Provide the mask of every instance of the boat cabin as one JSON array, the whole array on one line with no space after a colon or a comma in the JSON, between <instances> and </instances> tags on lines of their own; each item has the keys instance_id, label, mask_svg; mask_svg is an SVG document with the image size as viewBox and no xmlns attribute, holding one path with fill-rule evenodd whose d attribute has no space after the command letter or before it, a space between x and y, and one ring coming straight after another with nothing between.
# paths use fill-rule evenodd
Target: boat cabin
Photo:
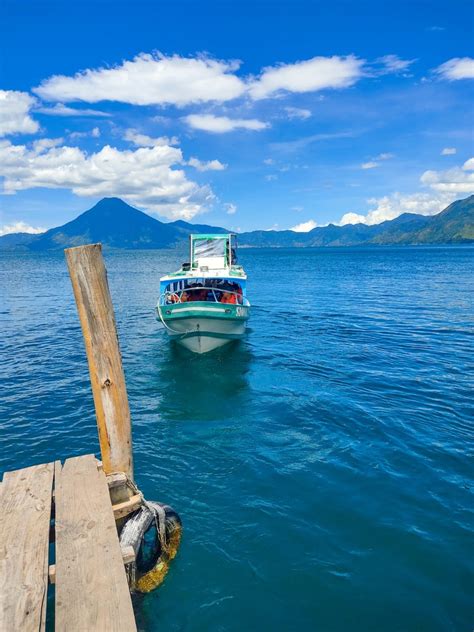
<instances>
[{"instance_id":1,"label":"boat cabin","mask_svg":"<svg viewBox=\"0 0 474 632\"><path fill-rule=\"evenodd\" d=\"M190 236L190 261L182 264L181 270L175 273L162 278L160 290L161 298L161 304L169 305L174 303L195 302L213 302L246 305L248 302L246 298L246 276L241 266L237 264L236 249L236 236L232 234L196 234Z\"/></svg>"}]
</instances>

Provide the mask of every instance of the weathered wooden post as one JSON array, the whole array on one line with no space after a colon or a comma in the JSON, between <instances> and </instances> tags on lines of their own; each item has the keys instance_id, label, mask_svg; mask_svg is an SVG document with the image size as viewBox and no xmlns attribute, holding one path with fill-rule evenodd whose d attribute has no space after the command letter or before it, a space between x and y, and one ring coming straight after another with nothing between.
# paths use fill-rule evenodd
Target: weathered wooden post
<instances>
[{"instance_id":1,"label":"weathered wooden post","mask_svg":"<svg viewBox=\"0 0 474 632\"><path fill-rule=\"evenodd\" d=\"M65 249L65 253L84 338L88 361L97 421L104 473L123 472L133 481L133 466L130 412L113 309L102 252L101 243Z\"/></svg>"}]
</instances>

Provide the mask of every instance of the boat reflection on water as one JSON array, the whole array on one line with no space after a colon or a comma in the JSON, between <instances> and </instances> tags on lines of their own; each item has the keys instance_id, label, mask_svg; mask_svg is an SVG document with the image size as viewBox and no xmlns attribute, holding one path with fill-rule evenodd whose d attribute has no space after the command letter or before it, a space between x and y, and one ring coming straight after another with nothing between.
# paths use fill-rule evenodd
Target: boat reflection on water
<instances>
[{"instance_id":1,"label":"boat reflection on water","mask_svg":"<svg viewBox=\"0 0 474 632\"><path fill-rule=\"evenodd\" d=\"M159 405L160 417L171 420L208 420L225 419L234 415L245 408L249 399L249 375L252 359L252 353L248 345L242 341L234 341L210 354L191 354L178 344L164 345L160 348L161 361L158 367L161 397Z\"/></svg>"}]
</instances>

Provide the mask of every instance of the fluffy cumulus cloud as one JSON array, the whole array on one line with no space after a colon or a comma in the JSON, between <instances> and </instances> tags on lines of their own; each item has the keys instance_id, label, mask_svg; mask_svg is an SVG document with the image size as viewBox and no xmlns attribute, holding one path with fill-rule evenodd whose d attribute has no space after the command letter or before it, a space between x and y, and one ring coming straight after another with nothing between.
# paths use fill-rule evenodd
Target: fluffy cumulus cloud
<instances>
[{"instance_id":1,"label":"fluffy cumulus cloud","mask_svg":"<svg viewBox=\"0 0 474 632\"><path fill-rule=\"evenodd\" d=\"M33 152L36 156L50 149L61 145L64 141L63 137L59 137L54 139L45 138L32 142Z\"/></svg>"},{"instance_id":2,"label":"fluffy cumulus cloud","mask_svg":"<svg viewBox=\"0 0 474 632\"><path fill-rule=\"evenodd\" d=\"M336 225L342 226L350 224L367 223L366 218L364 215L352 212L347 212L349 213L345 213L339 222L335 222Z\"/></svg>"},{"instance_id":3,"label":"fluffy cumulus cloud","mask_svg":"<svg viewBox=\"0 0 474 632\"><path fill-rule=\"evenodd\" d=\"M245 96L255 100L279 96L285 93L303 93L350 87L363 77L377 77L384 74L405 72L414 60L404 60L393 54L383 56L370 63L353 55L341 56L319 56L293 63L282 63L264 68L255 76L238 76L241 62L234 60L219 60L204 54L194 56L166 55L158 52L151 54L141 53L132 59L123 61L115 66L84 69L72 76L56 75L46 79L32 91L44 100L58 102L52 107L43 106L38 110L44 114L63 116L109 116L103 111L91 109L77 109L64 104L75 102L96 103L102 101L114 101L137 105L169 105L182 106L212 102L223 103ZM287 108L287 117L307 119L311 114L309 110L301 108ZM448 62L443 66L455 62L465 66L469 60L465 58Z\"/></svg>"},{"instance_id":4,"label":"fluffy cumulus cloud","mask_svg":"<svg viewBox=\"0 0 474 632\"><path fill-rule=\"evenodd\" d=\"M215 159L210 161L202 161L194 157L192 157L187 164L202 172L207 171L220 171L226 169L227 165L222 163L218 160Z\"/></svg>"},{"instance_id":5,"label":"fluffy cumulus cloud","mask_svg":"<svg viewBox=\"0 0 474 632\"><path fill-rule=\"evenodd\" d=\"M158 54L141 54L130 61L125 61L120 65L110 68L87 69L71 77L60 75L54 76L44 81L33 91L43 99L65 102L81 101L93 103L101 101L118 101L137 105L168 104L183 106L188 104L215 101L223 102L241 96L245 90L245 83L234 74L240 64L234 61L226 62L213 59L204 56L193 58L175 55L169 56Z\"/></svg>"},{"instance_id":6,"label":"fluffy cumulus cloud","mask_svg":"<svg viewBox=\"0 0 474 632\"><path fill-rule=\"evenodd\" d=\"M454 58L440 65L435 71L440 77L453 81L453 80L468 79L474 79L474 58L465 57L463 58Z\"/></svg>"},{"instance_id":7,"label":"fluffy cumulus cloud","mask_svg":"<svg viewBox=\"0 0 474 632\"><path fill-rule=\"evenodd\" d=\"M173 145L178 145L179 141L177 137L174 136L170 138L166 136L158 137L154 138L144 134L142 134L133 129L127 129L124 136L124 140L128 141L139 147L149 147Z\"/></svg>"},{"instance_id":8,"label":"fluffy cumulus cloud","mask_svg":"<svg viewBox=\"0 0 474 632\"><path fill-rule=\"evenodd\" d=\"M142 53L130 60L125 60L115 66L85 69L71 76L56 75L46 79L32 91L45 101L56 101L56 105L39 107L36 111L50 115L79 117L92 116L111 116L107 113L97 109L75 108L67 104L74 102L96 103L103 101L115 101L139 106L156 105L172 105L180 107L208 103L223 103L244 97L256 100L268 98L277 98L286 93L305 93L350 87L363 77L377 77L385 74L406 72L414 60L404 60L393 54L381 57L371 63L354 55L325 57L319 56L293 63L282 63L264 68L255 76L238 76L241 62L233 60L219 60L203 54L194 56L166 55L158 52L151 54ZM216 133L222 133L237 129L261 130L269 125L256 119L233 119L223 116L196 113L186 117L187 123L193 128ZM290 119L306 120L313 114L309 109L287 106L284 115ZM457 61L465 63L466 59Z\"/></svg>"},{"instance_id":9,"label":"fluffy cumulus cloud","mask_svg":"<svg viewBox=\"0 0 474 632\"><path fill-rule=\"evenodd\" d=\"M329 57L315 57L311 59L290 64L282 64L264 69L261 75L252 82L249 87L250 96L255 99L262 99L285 91L296 93L312 92L330 88L342 88L352 86L363 74L364 61L351 55L346 57L335 56Z\"/></svg>"},{"instance_id":10,"label":"fluffy cumulus cloud","mask_svg":"<svg viewBox=\"0 0 474 632\"><path fill-rule=\"evenodd\" d=\"M12 134L30 134L35 133L39 130L39 126L37 122L31 118L30 113L36 102L36 99L27 93L16 91L0 90L0 137Z\"/></svg>"},{"instance_id":11,"label":"fluffy cumulus cloud","mask_svg":"<svg viewBox=\"0 0 474 632\"><path fill-rule=\"evenodd\" d=\"M22 221L18 221L11 224L7 224L0 227L0 236L14 233L18 233L39 234L45 232L46 228L34 227Z\"/></svg>"},{"instance_id":12,"label":"fluffy cumulus cloud","mask_svg":"<svg viewBox=\"0 0 474 632\"><path fill-rule=\"evenodd\" d=\"M210 114L198 115L200 114L192 114L185 117L185 120L190 127L204 131L216 133L223 133L230 132L237 129L244 129L258 131L265 129L269 125L256 119L234 119L224 116L217 116Z\"/></svg>"},{"instance_id":13,"label":"fluffy cumulus cloud","mask_svg":"<svg viewBox=\"0 0 474 632\"><path fill-rule=\"evenodd\" d=\"M428 170L423 173L420 179L421 184L429 188L431 192L420 192L412 194L403 194L398 192L379 198L368 199L369 204L374 207L365 215L352 212L345 214L337 224L341 225L363 223L369 225L377 224L381 222L394 219L404 213L412 213L424 215L433 215L440 212L455 200L466 195L474 194L474 158L470 158L462 166L443 171Z\"/></svg>"},{"instance_id":14,"label":"fluffy cumulus cloud","mask_svg":"<svg viewBox=\"0 0 474 632\"><path fill-rule=\"evenodd\" d=\"M367 161L369 162L362 163L360 166L361 169L366 170L367 170L379 167L379 163L375 161Z\"/></svg>"},{"instance_id":15,"label":"fluffy cumulus cloud","mask_svg":"<svg viewBox=\"0 0 474 632\"><path fill-rule=\"evenodd\" d=\"M185 163L180 148L169 146L141 147L134 150L121 151L108 145L96 153L88 153L76 147L58 146L53 140L48 144L44 138L42 145L15 145L7 141L0 141L0 174L3 178L3 194L13 194L18 191L39 187L53 189L70 189L78 196L115 196L122 197L131 203L170 218L190 219L207 208L215 199L209 186L200 186L187 178L183 169L177 167Z\"/></svg>"},{"instance_id":16,"label":"fluffy cumulus cloud","mask_svg":"<svg viewBox=\"0 0 474 632\"><path fill-rule=\"evenodd\" d=\"M444 171L435 171L433 170L425 171L421 177L421 183L428 186L434 190L443 193L448 193L455 196L458 195L474 193L474 158L470 158L461 167L457 167Z\"/></svg>"},{"instance_id":17,"label":"fluffy cumulus cloud","mask_svg":"<svg viewBox=\"0 0 474 632\"><path fill-rule=\"evenodd\" d=\"M317 227L317 223L313 220L308 220L308 221L298 224L290 229L291 230L295 232L308 232L312 230Z\"/></svg>"},{"instance_id":18,"label":"fluffy cumulus cloud","mask_svg":"<svg viewBox=\"0 0 474 632\"><path fill-rule=\"evenodd\" d=\"M453 200L451 196L440 196L427 193L418 193L405 195L397 192L391 195L384 196L380 198L373 198L368 200L369 204L374 207L365 215L351 212L344 215L338 224L341 225L363 223L369 225L377 224L385 221L394 219L404 213L414 213L424 215L432 215L437 213L444 209Z\"/></svg>"}]
</instances>

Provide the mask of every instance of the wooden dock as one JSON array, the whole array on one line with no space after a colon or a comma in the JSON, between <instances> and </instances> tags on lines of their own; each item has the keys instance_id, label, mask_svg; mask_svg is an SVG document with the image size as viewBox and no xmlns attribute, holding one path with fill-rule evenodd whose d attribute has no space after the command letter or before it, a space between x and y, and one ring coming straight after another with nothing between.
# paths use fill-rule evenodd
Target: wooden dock
<instances>
[{"instance_id":1,"label":"wooden dock","mask_svg":"<svg viewBox=\"0 0 474 632\"><path fill-rule=\"evenodd\" d=\"M0 632L36 632L46 629L61 632L127 632L136 630L130 589L146 592L155 588L164 578L170 561L176 554L181 532L180 519L169 506L145 501L134 482L130 413L113 309L100 244L66 249L66 256L86 349L101 452L101 463L92 455L69 458L62 464L58 461L5 473L0 488ZM147 527L153 522L156 526L158 546L154 569L138 577L137 562ZM174 522L168 533L166 508L174 514ZM118 531L128 545L121 549Z\"/></svg>"},{"instance_id":2,"label":"wooden dock","mask_svg":"<svg viewBox=\"0 0 474 632\"><path fill-rule=\"evenodd\" d=\"M62 632L126 632L137 630L124 565L134 552L121 550L106 476L92 454L68 459L62 466L59 462L45 464L5 473L0 489L0 630L7 632L37 632L45 629L46 619L55 621L55 631ZM116 506L116 514L123 515L124 506ZM128 509L133 509L134 500L128 503Z\"/></svg>"}]
</instances>

